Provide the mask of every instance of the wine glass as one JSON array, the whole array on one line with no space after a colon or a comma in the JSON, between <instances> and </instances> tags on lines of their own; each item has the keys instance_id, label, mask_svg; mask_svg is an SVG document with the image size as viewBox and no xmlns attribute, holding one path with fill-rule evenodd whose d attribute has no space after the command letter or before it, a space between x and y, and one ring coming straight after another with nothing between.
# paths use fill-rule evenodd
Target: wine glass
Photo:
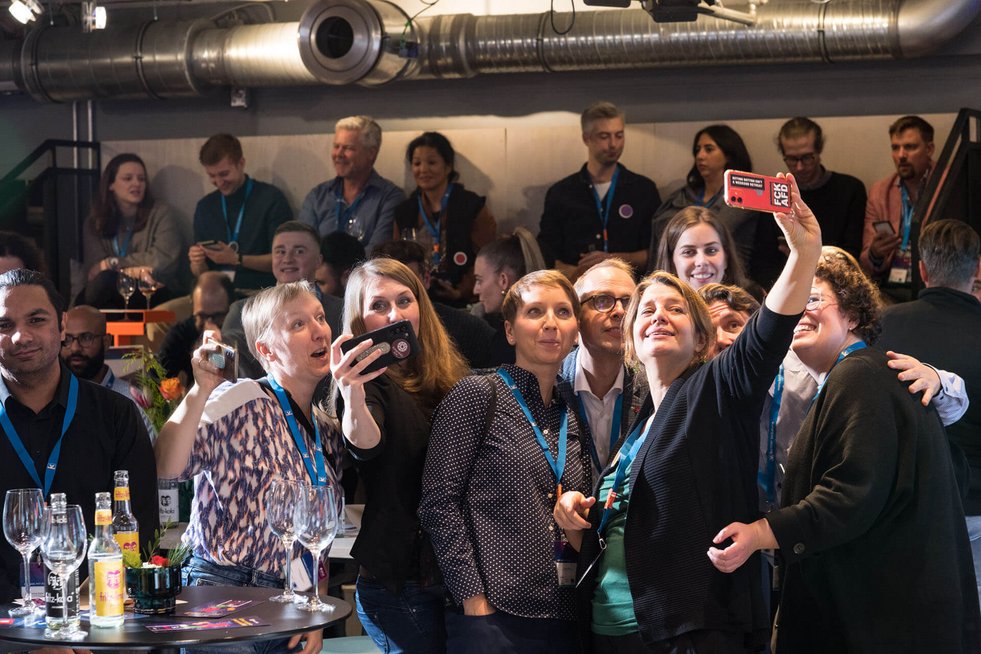
<instances>
[{"instance_id":1,"label":"wine glass","mask_svg":"<svg viewBox=\"0 0 981 654\"><path fill-rule=\"evenodd\" d=\"M297 538L296 527L296 517L297 505L304 488L303 484L292 480L276 478L272 480L266 492L264 505L268 523L273 534L280 538L287 551L285 570L285 588L283 594L268 598L274 602L292 602L301 597L293 592L291 577L291 567L293 548Z\"/></svg>"},{"instance_id":2,"label":"wine glass","mask_svg":"<svg viewBox=\"0 0 981 654\"><path fill-rule=\"evenodd\" d=\"M159 286L154 279L148 275L142 275L138 281L138 289L146 297L146 309L149 310L151 298Z\"/></svg>"},{"instance_id":3,"label":"wine glass","mask_svg":"<svg viewBox=\"0 0 981 654\"><path fill-rule=\"evenodd\" d=\"M365 226L360 216L354 215L349 218L344 228L346 233L357 238L360 242L365 237Z\"/></svg>"},{"instance_id":4,"label":"wine glass","mask_svg":"<svg viewBox=\"0 0 981 654\"><path fill-rule=\"evenodd\" d=\"M403 241L419 242L419 238L418 229L414 227L409 227L401 229L401 236Z\"/></svg>"},{"instance_id":5,"label":"wine glass","mask_svg":"<svg viewBox=\"0 0 981 654\"><path fill-rule=\"evenodd\" d=\"M31 615L39 610L32 601L30 589L30 555L41 544L44 521L44 503L41 489L35 488L27 489L11 489L6 492L3 508L3 526L4 536L14 549L20 552L23 558L24 585L23 590L23 606L10 610L9 615L16 617Z\"/></svg>"},{"instance_id":6,"label":"wine glass","mask_svg":"<svg viewBox=\"0 0 981 654\"><path fill-rule=\"evenodd\" d=\"M132 277L122 272L119 272L117 278L117 290L124 299L125 303L125 310L128 310L128 305L131 297L136 291L136 280Z\"/></svg>"},{"instance_id":7,"label":"wine glass","mask_svg":"<svg viewBox=\"0 0 981 654\"><path fill-rule=\"evenodd\" d=\"M43 538L41 545L42 558L47 567L60 578L64 621L61 629L56 630L46 629L44 637L49 639L80 640L88 634L81 630L68 619L67 589L70 575L78 568L84 558L87 546L87 533L81 509L78 505L68 505L64 516L58 515L50 508L45 511Z\"/></svg>"},{"instance_id":8,"label":"wine glass","mask_svg":"<svg viewBox=\"0 0 981 654\"><path fill-rule=\"evenodd\" d=\"M319 565L321 553L330 545L336 534L338 524L337 515L337 508L334 501L334 490L329 486L303 486L297 506L296 519L297 537L301 544L311 552L314 563L313 580L314 596L298 608L308 611L330 611L334 608L320 600L317 569Z\"/></svg>"}]
</instances>

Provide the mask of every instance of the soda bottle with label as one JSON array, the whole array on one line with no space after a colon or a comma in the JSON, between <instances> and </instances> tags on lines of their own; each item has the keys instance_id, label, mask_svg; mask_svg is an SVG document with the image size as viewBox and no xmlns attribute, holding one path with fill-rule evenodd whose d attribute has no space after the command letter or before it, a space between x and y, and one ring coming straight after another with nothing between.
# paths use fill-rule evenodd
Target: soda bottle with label
<instances>
[{"instance_id":1,"label":"soda bottle with label","mask_svg":"<svg viewBox=\"0 0 981 654\"><path fill-rule=\"evenodd\" d=\"M88 550L90 609L90 623L97 627L114 627L122 624L124 617L124 573L122 551L112 535L112 519L110 494L106 492L96 493L95 533Z\"/></svg>"},{"instance_id":2,"label":"soda bottle with label","mask_svg":"<svg viewBox=\"0 0 981 654\"><path fill-rule=\"evenodd\" d=\"M65 619L62 601L62 585L60 576L50 570L46 570L45 587L46 622L49 628L53 630L61 630L65 625ZM72 574L68 576L66 589L68 610L67 621L74 628L78 628L80 621L80 606L78 589L80 580L79 572L77 567ZM50 503L52 514L61 514L63 518L67 509L67 499L65 493L52 493Z\"/></svg>"},{"instance_id":3,"label":"soda bottle with label","mask_svg":"<svg viewBox=\"0 0 981 654\"><path fill-rule=\"evenodd\" d=\"M130 494L128 471L124 470L119 470L114 472L114 481L115 485L113 497L114 501L112 516L112 528L114 537L121 550L123 558L128 561L130 565L139 566L139 527L136 519L132 512Z\"/></svg>"}]
</instances>

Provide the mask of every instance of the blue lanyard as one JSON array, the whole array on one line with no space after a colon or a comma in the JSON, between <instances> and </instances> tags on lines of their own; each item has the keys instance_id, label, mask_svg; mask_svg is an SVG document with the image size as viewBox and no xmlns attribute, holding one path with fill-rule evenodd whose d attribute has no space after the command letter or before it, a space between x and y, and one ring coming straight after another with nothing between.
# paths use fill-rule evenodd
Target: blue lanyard
<instances>
[{"instance_id":1,"label":"blue lanyard","mask_svg":"<svg viewBox=\"0 0 981 654\"><path fill-rule=\"evenodd\" d=\"M322 447L321 435L315 416L311 415L311 421L313 425L315 434L315 445L314 460L316 464L316 470L311 462L311 457L292 410L291 405L284 389L272 376L267 376L268 381L274 392L285 415L288 427L312 482L314 486L326 486L328 481Z\"/></svg>"},{"instance_id":2,"label":"blue lanyard","mask_svg":"<svg viewBox=\"0 0 981 654\"><path fill-rule=\"evenodd\" d=\"M440 264L440 245L441 225L442 219L446 214L449 199L454 185L450 183L441 199L439 215L441 217L435 221L435 225L431 222L425 210L422 200L422 192L420 191L417 196L419 212L423 219L425 226L432 236L433 240L433 266L436 267Z\"/></svg>"},{"instance_id":3,"label":"blue lanyard","mask_svg":"<svg viewBox=\"0 0 981 654\"><path fill-rule=\"evenodd\" d=\"M566 461L568 426L568 406L564 410L561 421L560 430L557 448L558 452L557 459L553 458L542 431L538 426L531 413L524 398L510 374L501 367L497 373L509 388L527 419L535 434L537 441L543 452L547 462L555 475L556 483L560 484Z\"/></svg>"},{"instance_id":4,"label":"blue lanyard","mask_svg":"<svg viewBox=\"0 0 981 654\"><path fill-rule=\"evenodd\" d=\"M605 205L600 199L594 184L590 187L593 195L596 206L597 214L603 227L603 248L604 252L609 252L608 225L609 215L612 205L619 174L619 166L617 166L611 179L610 185L605 198Z\"/></svg>"},{"instance_id":5,"label":"blue lanyard","mask_svg":"<svg viewBox=\"0 0 981 654\"><path fill-rule=\"evenodd\" d=\"M831 369L846 357L853 352L867 347L865 341L859 341L844 349L838 356ZM830 369L825 378L818 387L817 391L811 401L811 405L816 400L827 381L831 371Z\"/></svg>"},{"instance_id":6,"label":"blue lanyard","mask_svg":"<svg viewBox=\"0 0 981 654\"><path fill-rule=\"evenodd\" d=\"M914 210L914 206L910 198L905 184L901 180L900 183L902 203L901 225L902 237L901 251L907 251L909 244L912 218Z\"/></svg>"},{"instance_id":7,"label":"blue lanyard","mask_svg":"<svg viewBox=\"0 0 981 654\"><path fill-rule=\"evenodd\" d=\"M781 364L774 383L774 391L770 406L766 457L763 470L758 472L758 482L763 489L770 504L775 503L776 499L775 481L776 473L776 434L777 424L784 386L785 372L784 366Z\"/></svg>"},{"instance_id":8,"label":"blue lanyard","mask_svg":"<svg viewBox=\"0 0 981 654\"><path fill-rule=\"evenodd\" d=\"M623 395L622 393L616 398L610 431L608 456L612 454L620 433L620 425L622 418ZM588 442L590 450L590 455L597 471L602 471L606 464L600 461L598 452L593 438L589 438ZM583 422L588 425L588 418L584 404L580 395L576 394L580 410L580 414Z\"/></svg>"},{"instance_id":9,"label":"blue lanyard","mask_svg":"<svg viewBox=\"0 0 981 654\"><path fill-rule=\"evenodd\" d=\"M73 374L69 373L70 377L68 403L64 417L60 436L49 456L44 475L43 496L48 497L57 468L63 439L74 418L77 406L78 386L78 380ZM11 422L4 405L0 402L0 422L12 446L26 469L38 487L42 486L41 481L33 461L29 455L26 448Z\"/></svg>"},{"instance_id":10,"label":"blue lanyard","mask_svg":"<svg viewBox=\"0 0 981 654\"><path fill-rule=\"evenodd\" d=\"M234 232L232 233L228 217L227 206L227 199L223 194L221 197L221 204L226 226L226 234L229 244L238 242L239 234L243 220L246 203L253 189L254 183L252 178L248 178L245 187L245 192L238 215Z\"/></svg>"},{"instance_id":11,"label":"blue lanyard","mask_svg":"<svg viewBox=\"0 0 981 654\"><path fill-rule=\"evenodd\" d=\"M606 525L613 513L613 505L624 482L628 470L648 435L653 422L651 421L650 426L643 430L643 423L637 425L625 441L619 452L619 458L612 486L607 495L597 533L602 537Z\"/></svg>"},{"instance_id":12,"label":"blue lanyard","mask_svg":"<svg viewBox=\"0 0 981 654\"><path fill-rule=\"evenodd\" d=\"M122 245L120 245L118 232L113 238L113 249L115 256L121 258L126 256L130 245L133 234L133 228L131 227L125 231L126 233L125 239ZM120 225L120 230L123 228Z\"/></svg>"},{"instance_id":13,"label":"blue lanyard","mask_svg":"<svg viewBox=\"0 0 981 654\"><path fill-rule=\"evenodd\" d=\"M337 226L337 230L344 230L352 220L354 213L361 202L364 198L367 190L367 186L355 199L349 206L345 201L343 195L343 181L341 181L341 190L335 193L335 204L338 213ZM342 206L347 207L342 210Z\"/></svg>"}]
</instances>

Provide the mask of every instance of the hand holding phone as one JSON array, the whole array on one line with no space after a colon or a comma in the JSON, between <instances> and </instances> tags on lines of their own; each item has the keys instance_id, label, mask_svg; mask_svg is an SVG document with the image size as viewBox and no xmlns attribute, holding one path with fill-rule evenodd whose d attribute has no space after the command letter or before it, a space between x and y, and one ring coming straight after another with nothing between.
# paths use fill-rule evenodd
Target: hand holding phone
<instances>
[{"instance_id":1,"label":"hand holding phone","mask_svg":"<svg viewBox=\"0 0 981 654\"><path fill-rule=\"evenodd\" d=\"M789 213L794 209L791 205L790 183L787 179L733 170L726 170L724 176L724 200L727 205L735 208L773 213Z\"/></svg>"},{"instance_id":2,"label":"hand holding phone","mask_svg":"<svg viewBox=\"0 0 981 654\"><path fill-rule=\"evenodd\" d=\"M896 234L895 230L892 225L889 221L877 221L872 224L876 233L891 236Z\"/></svg>"},{"instance_id":3,"label":"hand holding phone","mask_svg":"<svg viewBox=\"0 0 981 654\"><path fill-rule=\"evenodd\" d=\"M235 382L237 379L237 352L235 348L226 344L221 343L213 338L209 337L204 341L208 345L216 346L218 350L208 355L208 361L218 368L222 377L228 381Z\"/></svg>"},{"instance_id":4,"label":"hand holding phone","mask_svg":"<svg viewBox=\"0 0 981 654\"><path fill-rule=\"evenodd\" d=\"M352 366L361 361L375 351L379 351L383 354L360 373L365 375L390 365L402 362L416 355L419 350L419 344L411 324L406 320L402 320L346 341L340 345L342 353L346 353L360 343L370 339L373 344L363 352L358 355L352 363Z\"/></svg>"}]
</instances>

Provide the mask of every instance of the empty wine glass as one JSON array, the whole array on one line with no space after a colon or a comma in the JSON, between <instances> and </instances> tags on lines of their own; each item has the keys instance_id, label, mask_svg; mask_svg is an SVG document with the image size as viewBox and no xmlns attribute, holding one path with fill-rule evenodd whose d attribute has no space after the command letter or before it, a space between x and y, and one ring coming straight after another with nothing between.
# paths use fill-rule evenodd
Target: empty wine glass
<instances>
[{"instance_id":1,"label":"empty wine glass","mask_svg":"<svg viewBox=\"0 0 981 654\"><path fill-rule=\"evenodd\" d=\"M328 611L333 610L332 606L321 601L319 597L318 575L317 571L319 566L321 553L330 545L336 534L338 524L337 509L334 499L334 490L329 486L303 486L297 506L296 519L297 537L300 543L312 553L314 569L312 575L314 591L314 596L298 608L308 611Z\"/></svg>"},{"instance_id":2,"label":"empty wine glass","mask_svg":"<svg viewBox=\"0 0 981 654\"><path fill-rule=\"evenodd\" d=\"M119 272L117 278L117 290L124 299L125 303L125 310L128 310L129 300L136 291L137 287L136 280L132 277L122 272Z\"/></svg>"},{"instance_id":3,"label":"empty wine glass","mask_svg":"<svg viewBox=\"0 0 981 654\"><path fill-rule=\"evenodd\" d=\"M41 489L30 488L28 489L13 489L6 492L3 508L3 528L5 539L23 556L23 606L10 610L9 615L16 617L31 615L39 610L32 601L30 589L30 555L41 544L44 521L44 503Z\"/></svg>"},{"instance_id":4,"label":"empty wine glass","mask_svg":"<svg viewBox=\"0 0 981 654\"><path fill-rule=\"evenodd\" d=\"M149 310L151 298L158 288L158 284L148 273L140 277L138 281L138 289L146 297L146 309Z\"/></svg>"},{"instance_id":5,"label":"empty wine glass","mask_svg":"<svg viewBox=\"0 0 981 654\"><path fill-rule=\"evenodd\" d=\"M296 519L297 505L303 491L304 484L291 480L277 478L272 480L266 492L264 506L268 523L273 534L280 538L287 551L285 570L285 586L284 593L270 598L272 602L294 602L299 596L293 591L291 577L291 567L293 548L297 538L296 527Z\"/></svg>"},{"instance_id":6,"label":"empty wine glass","mask_svg":"<svg viewBox=\"0 0 981 654\"><path fill-rule=\"evenodd\" d=\"M76 640L82 639L88 634L81 630L69 618L67 591L70 576L79 566L84 558L87 546L87 533L80 506L74 505L67 505L63 514L59 511L53 506L45 511L43 538L41 545L42 558L47 567L60 578L64 624L63 628L55 630L46 629L44 636L49 639Z\"/></svg>"},{"instance_id":7,"label":"empty wine glass","mask_svg":"<svg viewBox=\"0 0 981 654\"><path fill-rule=\"evenodd\" d=\"M418 229L414 227L409 227L401 229L401 234L402 240L414 242L419 242L419 236Z\"/></svg>"},{"instance_id":8,"label":"empty wine glass","mask_svg":"<svg viewBox=\"0 0 981 654\"><path fill-rule=\"evenodd\" d=\"M353 236L359 240L363 240L365 233L365 227L363 221L357 214L349 218L345 226L345 232L350 235Z\"/></svg>"}]
</instances>

